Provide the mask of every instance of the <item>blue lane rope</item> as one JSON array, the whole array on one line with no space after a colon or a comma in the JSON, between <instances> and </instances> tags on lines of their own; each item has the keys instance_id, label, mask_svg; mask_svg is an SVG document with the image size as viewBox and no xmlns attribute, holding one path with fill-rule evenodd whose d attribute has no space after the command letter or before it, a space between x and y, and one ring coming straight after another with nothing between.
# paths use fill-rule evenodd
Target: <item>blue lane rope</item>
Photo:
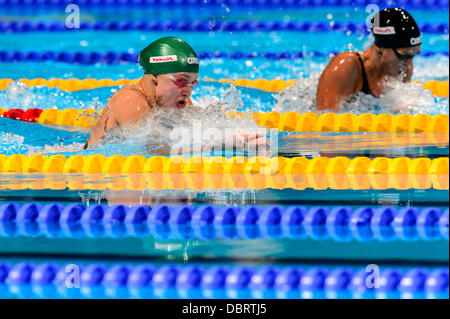
<instances>
[{"instance_id":1,"label":"blue lane rope","mask_svg":"<svg viewBox=\"0 0 450 319\"><path fill-rule=\"evenodd\" d=\"M32 52L10 51L0 51L0 62L40 62L51 61L75 64L90 65L99 63L104 64L137 63L138 59L138 54L133 54L125 52L107 52L103 53L97 52L54 52L50 51L40 52L30 51ZM218 52L198 52L199 59L203 60L219 58L235 60L246 59L252 59L261 58L275 60L287 60L308 58L315 57L330 57L338 54L338 52L328 52L326 53L314 51L306 53L304 52L296 52L292 53L288 52L233 52L229 53L217 51ZM419 56L428 57L438 55L449 56L449 52L422 52Z\"/></svg>"},{"instance_id":2,"label":"blue lane rope","mask_svg":"<svg viewBox=\"0 0 450 319\"><path fill-rule=\"evenodd\" d=\"M112 238L135 237L140 238L152 236L158 239L199 239L203 240L224 239L286 238L299 239L308 238L318 240L331 240L342 242L354 240L364 242L377 240L383 242L398 240L406 241L425 240L449 240L449 211L431 207L419 209L412 207L399 208L391 207L372 208L364 207L353 209L343 206L333 207L315 206L308 209L301 206L293 206L285 208L278 206L248 206L240 207L230 206L218 207L210 205L195 207L187 205L176 206L158 205L153 208L143 205L129 207L122 205L92 205L88 207L78 204L63 206L59 204L48 204L43 206L38 203L28 203L22 206L12 203L0 205L0 236L9 238L21 236L31 237L44 236L50 238Z\"/></svg>"},{"instance_id":3,"label":"blue lane rope","mask_svg":"<svg viewBox=\"0 0 450 319\"><path fill-rule=\"evenodd\" d=\"M380 7L391 7L393 4L392 0L0 0L0 6L17 7L42 7L51 8L65 6L72 3L87 7L110 6L120 7L129 6L192 6L211 7L225 5L231 7L279 8L296 8L309 7L340 6L365 7L370 4L376 4ZM418 9L444 9L449 7L449 0L398 0L394 1L395 6Z\"/></svg>"},{"instance_id":4,"label":"blue lane rope","mask_svg":"<svg viewBox=\"0 0 450 319\"><path fill-rule=\"evenodd\" d=\"M117 31L130 31L134 30L145 31L157 31L206 32L214 31L219 32L249 32L290 31L313 32L326 32L333 31L359 33L368 33L367 27L364 23L342 22L335 22L331 25L330 22L288 22L254 21L211 21L193 20L191 21L123 21L119 22L89 21L84 21L80 22L80 28L67 28L65 22L58 21L52 22L12 21L0 21L0 33L9 32L48 32L90 30ZM450 25L443 23L436 24L432 23L423 23L418 26L422 33L441 34L448 34Z\"/></svg>"},{"instance_id":5,"label":"blue lane rope","mask_svg":"<svg viewBox=\"0 0 450 319\"><path fill-rule=\"evenodd\" d=\"M335 293L349 293L356 297L375 297L380 294L398 294L398 297L448 297L449 283L449 268L414 268L407 270L396 268L381 268L374 277L374 271L363 268L339 267L334 268L290 266L216 265L212 266L167 264L163 265L144 264L134 265L121 264L109 265L97 263L78 265L73 264L61 265L54 263L42 263L38 264L26 262L12 264L0 262L0 286L16 287L8 290L20 296L22 287L32 287L35 293L44 297L79 297L94 294L116 294L126 288L129 297L138 297L151 298L157 296L164 297L164 293L174 292L182 297L199 297L204 296L219 297L222 292L226 298L228 293L247 293L246 297L290 297L304 297L304 293L322 292L324 297L336 296ZM139 291L148 293L139 296ZM372 282L376 275L378 280Z\"/></svg>"}]
</instances>

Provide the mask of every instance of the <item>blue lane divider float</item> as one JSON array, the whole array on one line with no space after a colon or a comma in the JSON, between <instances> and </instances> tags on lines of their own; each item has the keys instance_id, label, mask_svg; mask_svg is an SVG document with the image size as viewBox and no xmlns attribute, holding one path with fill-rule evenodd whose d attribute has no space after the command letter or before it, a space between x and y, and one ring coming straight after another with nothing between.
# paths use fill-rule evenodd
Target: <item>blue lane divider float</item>
<instances>
[{"instance_id":1,"label":"blue lane divider float","mask_svg":"<svg viewBox=\"0 0 450 319\"><path fill-rule=\"evenodd\" d=\"M204 32L216 31L217 32L256 32L285 31L314 32L328 32L333 31L359 33L369 33L367 27L364 23L342 22L335 22L331 24L328 22L298 22L260 21L211 21L194 20L190 21L121 21L117 22L111 21L86 21L80 22L80 28L67 28L65 22L51 22L17 21L0 21L0 32L49 32L68 31L91 30L114 31L130 31L134 30L145 31L159 31ZM445 23L423 23L418 25L422 33L441 34L448 34L449 30L449 25Z\"/></svg>"},{"instance_id":2,"label":"blue lane divider float","mask_svg":"<svg viewBox=\"0 0 450 319\"><path fill-rule=\"evenodd\" d=\"M158 239L199 239L203 240L224 239L285 238L302 239L306 238L321 240L329 239L340 242L345 242L353 240L364 242L376 240L382 242L397 240L407 241L426 240L449 240L449 211L431 207L425 208L406 207L402 208L388 207L375 208L361 207L354 210L348 207L340 206L331 208L319 206L314 206L308 209L301 206L293 206L285 208L280 206L248 206L240 207L230 206L218 207L210 205L195 207L187 205L174 206L158 205L152 208L144 205L129 207L122 205L93 205L86 207L80 204L69 205L29 203L22 206L12 203L0 205L0 237L15 237L22 236L31 237L44 236L50 238L113 238L134 237L141 238L151 236Z\"/></svg>"},{"instance_id":3,"label":"blue lane divider float","mask_svg":"<svg viewBox=\"0 0 450 319\"><path fill-rule=\"evenodd\" d=\"M312 7L335 6L352 6L365 7L370 4L376 4L380 7L390 7L394 4L398 6L417 9L444 9L449 7L449 0L397 0L393 2L390 0L0 0L0 5L12 7L46 7L51 8L65 6L69 4L76 4L89 7L108 6L120 7L129 6L192 6L211 7L225 5L231 7L279 8L293 8Z\"/></svg>"},{"instance_id":4,"label":"blue lane divider float","mask_svg":"<svg viewBox=\"0 0 450 319\"><path fill-rule=\"evenodd\" d=\"M98 263L78 265L74 264L62 265L54 263L41 263L37 264L26 262L14 264L0 261L0 297L11 297L28 298L32 297L55 298L108 297L149 298L173 297L192 298L246 298L341 298L448 298L449 286L449 268L383 268L370 270L366 268L344 267L333 268L323 267L279 266L227 265L161 265L143 264L135 265L121 264L109 265Z\"/></svg>"},{"instance_id":5,"label":"blue lane divider float","mask_svg":"<svg viewBox=\"0 0 450 319\"><path fill-rule=\"evenodd\" d=\"M137 63L138 59L138 54L133 54L125 52L107 52L103 53L97 52L54 52L50 51L40 52L30 51L32 52L10 51L0 51L0 62L39 62L50 61L88 65L99 63L107 64L130 63ZM306 53L304 52L260 52L233 52L229 53L217 51L218 52L199 52L198 57L203 60L208 59L220 58L236 60L261 58L274 60L297 59L316 57L329 57L337 54L339 52L329 52L325 53L314 51ZM449 56L449 52L422 52L419 56L428 57L438 55Z\"/></svg>"}]
</instances>

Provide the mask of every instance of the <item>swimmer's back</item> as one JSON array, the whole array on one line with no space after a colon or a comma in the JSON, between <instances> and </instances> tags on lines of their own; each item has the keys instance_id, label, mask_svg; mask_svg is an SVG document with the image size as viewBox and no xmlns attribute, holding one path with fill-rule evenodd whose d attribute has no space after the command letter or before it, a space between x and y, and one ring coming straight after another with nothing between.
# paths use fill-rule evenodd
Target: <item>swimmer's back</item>
<instances>
[{"instance_id":1,"label":"swimmer's back","mask_svg":"<svg viewBox=\"0 0 450 319\"><path fill-rule=\"evenodd\" d=\"M151 107L150 102L143 92L139 88L138 86L127 86L114 93L109 100L104 110L100 119L93 128L87 144L92 145L98 143L103 137L105 132L115 127L123 125L130 121L137 121L146 113L150 112Z\"/></svg>"}]
</instances>

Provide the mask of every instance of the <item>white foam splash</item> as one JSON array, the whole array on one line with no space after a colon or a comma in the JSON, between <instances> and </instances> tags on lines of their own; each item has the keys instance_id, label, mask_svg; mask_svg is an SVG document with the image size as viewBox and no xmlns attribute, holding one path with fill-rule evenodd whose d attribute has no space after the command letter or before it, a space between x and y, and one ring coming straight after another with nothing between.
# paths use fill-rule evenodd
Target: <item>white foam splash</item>
<instances>
[{"instance_id":1,"label":"white foam splash","mask_svg":"<svg viewBox=\"0 0 450 319\"><path fill-rule=\"evenodd\" d=\"M51 145L45 144L44 148L30 147L29 151L26 154L27 156L41 154L41 155L50 154L60 153L73 152L78 152L82 150L84 145L84 143L75 143L68 145L63 145L62 142L59 144Z\"/></svg>"},{"instance_id":2,"label":"white foam splash","mask_svg":"<svg viewBox=\"0 0 450 319\"><path fill-rule=\"evenodd\" d=\"M0 135L0 146L10 146L11 144L18 145L22 145L24 141L24 137L22 136L10 133L3 133L1 134Z\"/></svg>"},{"instance_id":3,"label":"white foam splash","mask_svg":"<svg viewBox=\"0 0 450 319\"><path fill-rule=\"evenodd\" d=\"M358 93L342 104L339 112L349 112L357 114L367 112L378 113L382 112L415 114L424 113L431 114L448 113L448 99L436 102L435 98L430 91L424 89L422 85L417 83L403 83L395 79L391 79L387 84L384 93L378 98L362 93ZM278 94L273 95L277 102L273 109L274 111L285 112L291 112L293 111L301 113L310 112L322 113L316 110L316 92L320 73L314 73L307 79L299 78L293 86L287 88Z\"/></svg>"},{"instance_id":4,"label":"white foam splash","mask_svg":"<svg viewBox=\"0 0 450 319\"><path fill-rule=\"evenodd\" d=\"M95 148L99 147L101 148L111 144L119 143L123 146L145 148L146 152L151 154L160 153L167 153L173 151L174 141L170 139L175 135L174 133L184 131L192 136L186 140L187 145L182 145L178 144L178 147L185 146L200 144L204 147L212 147L214 143L219 143L219 136L217 140L212 138L206 142L200 134L201 142L196 140L196 136L192 132L201 128L202 131L212 130L221 131L217 135L228 138L234 138L226 135L227 129L247 131L252 130L252 131L261 130L252 119L236 118L232 118L224 115L242 107L243 103L239 92L234 85L230 85L225 91L222 98L213 97L204 97L194 103L196 104L182 109L177 109L165 107L158 107L154 109L149 117L138 122L131 122L125 126L117 127L107 132L104 138Z\"/></svg>"},{"instance_id":5,"label":"white foam splash","mask_svg":"<svg viewBox=\"0 0 450 319\"><path fill-rule=\"evenodd\" d=\"M295 84L285 89L278 94L273 95L277 102L274 107L272 111L285 112L290 112L290 111L302 113L311 112L315 112L316 87L321 73L314 73L309 76L311 77L304 78L300 77Z\"/></svg>"},{"instance_id":6,"label":"white foam splash","mask_svg":"<svg viewBox=\"0 0 450 319\"><path fill-rule=\"evenodd\" d=\"M15 107L21 107L25 109L32 105L35 98L34 94L31 91L22 81L16 81L8 84L6 91L6 96L11 104L16 105Z\"/></svg>"},{"instance_id":7,"label":"white foam splash","mask_svg":"<svg viewBox=\"0 0 450 319\"><path fill-rule=\"evenodd\" d=\"M0 91L0 104L4 108L8 109L15 108L26 110L30 108L34 108L47 109L51 108L64 109L69 107L79 109L103 108L103 103L99 101L99 96L87 97L90 99L86 101L86 97L80 98L72 92L63 91L57 88L52 88L44 86L29 87L19 80L9 83L5 91Z\"/></svg>"}]
</instances>

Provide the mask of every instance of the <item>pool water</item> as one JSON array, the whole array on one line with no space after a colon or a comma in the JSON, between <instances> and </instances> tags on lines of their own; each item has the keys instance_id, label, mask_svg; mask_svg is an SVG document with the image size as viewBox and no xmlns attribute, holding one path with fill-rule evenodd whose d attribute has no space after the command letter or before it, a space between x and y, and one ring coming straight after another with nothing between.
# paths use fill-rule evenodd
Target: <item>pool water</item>
<instances>
[{"instance_id":1,"label":"pool water","mask_svg":"<svg viewBox=\"0 0 450 319\"><path fill-rule=\"evenodd\" d=\"M248 187L207 188L149 187L158 180L150 175L123 172L117 174L1 172L7 157L19 154L74 157L95 155L151 158L162 154L154 144L167 143L170 128L158 129L163 138L153 141L147 136L156 126L150 121L136 134L120 141L114 140L89 150L82 149L90 133L89 129L24 122L0 116L0 298L381 298L448 298L448 261L448 184L435 182L448 178L448 132L287 132L265 129L272 157L327 159L348 157L349 162L363 156L374 162L379 157L401 160L427 158L447 166L431 177L434 187L416 187L413 181L406 187L391 186L395 176L412 173L400 166L401 172L374 173L369 181L390 180L390 186L375 188L333 185L341 173L330 172L280 175L292 186L301 178L309 180L308 188L276 187L276 177L266 173L249 178L252 173L219 176L219 180L247 179ZM23 57L30 52L101 54L111 52L137 55L148 44L163 36L179 36L205 56L223 53L227 56L200 59L200 83L193 91L196 124L206 127L259 129L252 120L224 117L220 110L247 112L314 112L315 93L318 77L334 52L366 49L372 43L367 33L356 31L148 31L134 30L6 31L0 27L0 79L14 80L0 94L0 109L103 109L108 98L122 86L110 86L74 91L44 86L26 86L19 79L139 79L144 70L134 61L83 64L78 62L7 60L8 53L15 51ZM206 2L181 8L160 6L130 7L80 6L82 22L132 22L152 20L162 21L214 22L260 21L364 24L367 14L363 5L282 7L210 5ZM422 36L422 54L415 58L414 82L449 81L449 58L448 9L432 9L420 4L409 10L419 24L446 25L445 32L425 32ZM350 113L393 113L395 104L413 104L412 108L399 114L449 115L449 98L435 96L420 85L392 83L390 91L379 99L359 97L344 110ZM63 7L50 6L33 8L26 4L0 7L0 26L10 21L33 22L64 22L67 17ZM224 79L297 79L296 84L280 93L218 82ZM364 286L368 264L381 268L382 288L375 289ZM81 268L81 288L68 288L65 283L67 264ZM187 110L181 116L169 115L161 118L173 129L195 119ZM244 150L227 150L208 153L227 158L252 156ZM214 175L190 173L185 178L211 185ZM326 179L328 188L315 187ZM222 283L210 281L215 277L224 279ZM275 55L283 52L291 54L284 58ZM415 173L416 180L429 177ZM163 173L162 178L174 178L168 173ZM141 188L139 177L147 182ZM180 154L189 157L201 153ZM257 185L263 176L263 188Z\"/></svg>"}]
</instances>

